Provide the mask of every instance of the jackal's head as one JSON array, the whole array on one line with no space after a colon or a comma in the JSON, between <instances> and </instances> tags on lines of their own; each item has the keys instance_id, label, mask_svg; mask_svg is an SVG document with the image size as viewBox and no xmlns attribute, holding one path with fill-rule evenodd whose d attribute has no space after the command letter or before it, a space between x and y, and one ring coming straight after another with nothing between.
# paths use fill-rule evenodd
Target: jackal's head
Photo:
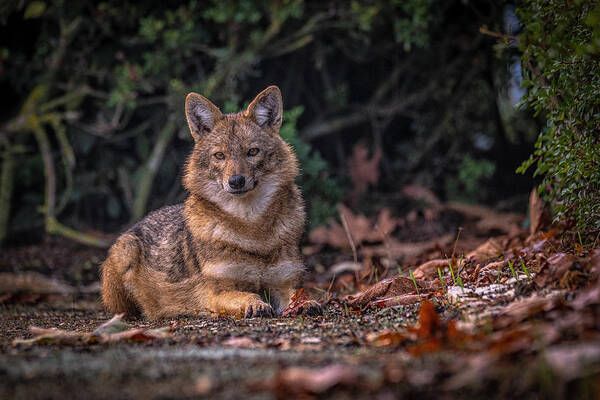
<instances>
[{"instance_id":1,"label":"jackal's head","mask_svg":"<svg viewBox=\"0 0 600 400\"><path fill-rule=\"evenodd\" d=\"M190 93L186 98L185 111L190 130L195 142L194 149L188 160L184 178L184 186L193 194L200 196L221 206L229 204L237 207L244 204L252 205L259 201L263 203L271 197L284 185L292 182L298 173L297 160L292 150L279 135L283 109L281 91L275 86L271 86L258 94L245 111L234 114L224 114L211 102L200 94Z\"/></svg>"}]
</instances>

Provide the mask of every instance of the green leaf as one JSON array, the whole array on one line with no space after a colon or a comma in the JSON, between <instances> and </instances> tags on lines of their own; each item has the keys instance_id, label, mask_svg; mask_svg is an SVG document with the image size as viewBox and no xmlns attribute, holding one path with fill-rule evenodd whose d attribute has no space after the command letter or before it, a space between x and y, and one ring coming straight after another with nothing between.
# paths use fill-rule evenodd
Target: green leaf
<instances>
[{"instance_id":1,"label":"green leaf","mask_svg":"<svg viewBox=\"0 0 600 400\"><path fill-rule=\"evenodd\" d=\"M24 19L33 19L38 18L42 16L46 10L46 5L44 2L40 1L32 1L26 8L24 14Z\"/></svg>"}]
</instances>

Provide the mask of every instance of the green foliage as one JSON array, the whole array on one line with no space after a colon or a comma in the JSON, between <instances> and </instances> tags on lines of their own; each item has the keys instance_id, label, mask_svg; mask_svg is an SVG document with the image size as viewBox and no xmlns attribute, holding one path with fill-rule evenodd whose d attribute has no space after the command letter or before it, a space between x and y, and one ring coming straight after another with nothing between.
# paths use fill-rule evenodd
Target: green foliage
<instances>
[{"instance_id":1,"label":"green foliage","mask_svg":"<svg viewBox=\"0 0 600 400\"><path fill-rule=\"evenodd\" d=\"M308 212L309 225L313 227L324 223L330 217L335 214L336 204L342 199L342 190L339 184L334 178L330 176L328 164L317 151L313 150L309 144L301 139L298 135L297 122L303 111L303 107L299 106L289 110L284 113L284 120L281 130L281 135L294 149L298 157L301 167L301 175L299 181L300 186L302 187L304 196L309 206Z\"/></svg>"},{"instance_id":2,"label":"green foliage","mask_svg":"<svg viewBox=\"0 0 600 400\"><path fill-rule=\"evenodd\" d=\"M364 1L351 1L350 9L354 18L356 18L359 29L366 32L373 30L376 23L379 22L388 15L395 15L399 17L393 19L393 28L394 38L397 43L402 43L405 51L410 51L413 46L419 47L423 47L428 44L429 38L429 24L431 20L432 10L431 11L432 0L403 0L364 2Z\"/></svg>"},{"instance_id":3,"label":"green foliage","mask_svg":"<svg viewBox=\"0 0 600 400\"><path fill-rule=\"evenodd\" d=\"M590 233L600 231L600 138L598 134L600 114L600 3L596 1L581 1L567 2L556 0L527 0L520 6L519 15L525 27L520 39L526 73L524 84L528 91L525 104L547 119L547 124L538 137L533 155L517 171L523 172L535 164L535 174L544 178L539 190L545 199L551 202L556 218L576 221L579 230Z\"/></svg>"},{"instance_id":4,"label":"green foliage","mask_svg":"<svg viewBox=\"0 0 600 400\"><path fill-rule=\"evenodd\" d=\"M477 160L466 154L459 163L456 177L446 179L446 188L448 197L454 200L469 201L482 200L487 191L481 189L485 188L487 182L493 175L495 171L495 164L489 160L481 159Z\"/></svg>"},{"instance_id":5,"label":"green foliage","mask_svg":"<svg viewBox=\"0 0 600 400\"><path fill-rule=\"evenodd\" d=\"M472 27L482 23L493 27L502 9L494 6L485 16L478 11L488 0L435 2L428 0L368 0L308 2L301 0L198 1L184 0L173 2L35 0L0 4L0 92L9 94L1 98L0 131L10 130L6 148L16 149L9 223L13 232L42 232L46 167L34 135L18 124L27 120L20 109L39 87L47 89L32 111L34 118L51 113L53 119L43 123L51 153L45 160L55 163L56 218L72 226L105 231L117 230L150 209L181 201L184 196L179 176L191 143L183 112L183 99L190 90L206 95L228 113L240 110L237 106L271 83L281 86L288 111L282 133L298 152L302 173L299 180L309 207L310 224L314 226L335 214L334 205L351 189L339 179L348 174L348 161L353 145L360 140L381 146L384 153L377 190L397 190L402 183L419 182L441 192L451 180L457 193L478 201L494 166L483 160L494 150L476 148L480 136L492 143L504 134L495 118L497 90L490 78L492 49Z\"/></svg>"}]
</instances>

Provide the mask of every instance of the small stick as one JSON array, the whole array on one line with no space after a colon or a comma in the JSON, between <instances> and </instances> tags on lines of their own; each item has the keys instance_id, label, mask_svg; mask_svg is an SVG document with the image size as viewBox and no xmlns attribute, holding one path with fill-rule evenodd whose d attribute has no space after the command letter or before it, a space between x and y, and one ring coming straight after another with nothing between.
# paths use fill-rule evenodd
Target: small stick
<instances>
[{"instance_id":1,"label":"small stick","mask_svg":"<svg viewBox=\"0 0 600 400\"><path fill-rule=\"evenodd\" d=\"M358 259L356 247L351 234L349 228L347 221L342 211L342 207L339 207L338 210L343 227L352 250L354 263L356 264L358 263ZM358 288L359 278L359 272L355 270L354 277L354 284L355 288Z\"/></svg>"},{"instance_id":2,"label":"small stick","mask_svg":"<svg viewBox=\"0 0 600 400\"><path fill-rule=\"evenodd\" d=\"M451 257L451 260L454 261L455 252L458 241L463 228L459 226L456 239L454 243L453 249Z\"/></svg>"},{"instance_id":3,"label":"small stick","mask_svg":"<svg viewBox=\"0 0 600 400\"><path fill-rule=\"evenodd\" d=\"M351 234L345 217L341 209L338 209L338 213L339 213L342 224L346 234L347 238L352 250L354 262L358 264L358 260L356 247Z\"/></svg>"}]
</instances>

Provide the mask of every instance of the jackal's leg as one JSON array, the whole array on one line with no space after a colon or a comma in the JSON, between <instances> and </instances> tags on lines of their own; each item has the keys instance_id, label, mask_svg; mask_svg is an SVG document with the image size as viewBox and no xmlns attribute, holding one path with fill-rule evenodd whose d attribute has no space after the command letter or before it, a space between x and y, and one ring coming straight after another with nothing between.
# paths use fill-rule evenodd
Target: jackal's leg
<instances>
[{"instance_id":1,"label":"jackal's leg","mask_svg":"<svg viewBox=\"0 0 600 400\"><path fill-rule=\"evenodd\" d=\"M135 238L130 235L126 234L119 238L111 248L108 256L101 268L102 272L102 300L107 310L112 313L125 313L130 315L138 313L138 307L131 293L125 286L125 276L130 269L135 267L139 262L139 247Z\"/></svg>"},{"instance_id":2,"label":"jackal's leg","mask_svg":"<svg viewBox=\"0 0 600 400\"><path fill-rule=\"evenodd\" d=\"M212 311L220 315L227 315L234 316L239 318L266 317L274 316L274 312L272 307L261 299L259 295L254 293L230 290L232 291L223 291L213 294L210 302Z\"/></svg>"},{"instance_id":3,"label":"jackal's leg","mask_svg":"<svg viewBox=\"0 0 600 400\"><path fill-rule=\"evenodd\" d=\"M291 301L292 296L296 292L292 286L288 287L272 288L268 290L268 295L270 303L274 309L277 315L281 315L282 312L287 308Z\"/></svg>"}]
</instances>

